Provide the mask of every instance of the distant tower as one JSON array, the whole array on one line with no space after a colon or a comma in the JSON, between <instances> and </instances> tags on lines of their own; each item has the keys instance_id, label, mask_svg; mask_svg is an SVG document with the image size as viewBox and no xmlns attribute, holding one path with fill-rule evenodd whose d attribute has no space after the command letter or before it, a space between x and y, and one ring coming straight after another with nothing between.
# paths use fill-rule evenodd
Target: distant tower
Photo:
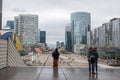
<instances>
[{"instance_id":1,"label":"distant tower","mask_svg":"<svg viewBox=\"0 0 120 80\"><path fill-rule=\"evenodd\" d=\"M72 47L71 34L71 29L70 24L67 24L65 28L65 50L68 51L72 51Z\"/></svg>"},{"instance_id":2,"label":"distant tower","mask_svg":"<svg viewBox=\"0 0 120 80\"><path fill-rule=\"evenodd\" d=\"M33 45L37 43L38 41L39 43L38 30L38 15L23 14L20 15L16 17L15 17L14 32L17 33L20 38L21 41L24 47L25 44L25 46L29 45Z\"/></svg>"},{"instance_id":3,"label":"distant tower","mask_svg":"<svg viewBox=\"0 0 120 80\"><path fill-rule=\"evenodd\" d=\"M56 48L60 48L60 42L58 40L56 43Z\"/></svg>"},{"instance_id":4,"label":"distant tower","mask_svg":"<svg viewBox=\"0 0 120 80\"><path fill-rule=\"evenodd\" d=\"M71 31L72 43L73 47L75 45L83 44L87 44L87 32L90 31L91 25L91 18L90 13L84 12L75 12L71 14Z\"/></svg>"},{"instance_id":5,"label":"distant tower","mask_svg":"<svg viewBox=\"0 0 120 80\"><path fill-rule=\"evenodd\" d=\"M40 43L46 43L46 31L40 31Z\"/></svg>"},{"instance_id":6,"label":"distant tower","mask_svg":"<svg viewBox=\"0 0 120 80\"><path fill-rule=\"evenodd\" d=\"M6 27L9 27L11 31L14 31L14 21L10 20L8 20L6 24Z\"/></svg>"},{"instance_id":7,"label":"distant tower","mask_svg":"<svg viewBox=\"0 0 120 80\"><path fill-rule=\"evenodd\" d=\"M10 20L8 20L6 24L6 27L10 27L10 29L14 29L14 21Z\"/></svg>"},{"instance_id":8,"label":"distant tower","mask_svg":"<svg viewBox=\"0 0 120 80\"><path fill-rule=\"evenodd\" d=\"M0 0L0 31L2 28L2 0Z\"/></svg>"}]
</instances>

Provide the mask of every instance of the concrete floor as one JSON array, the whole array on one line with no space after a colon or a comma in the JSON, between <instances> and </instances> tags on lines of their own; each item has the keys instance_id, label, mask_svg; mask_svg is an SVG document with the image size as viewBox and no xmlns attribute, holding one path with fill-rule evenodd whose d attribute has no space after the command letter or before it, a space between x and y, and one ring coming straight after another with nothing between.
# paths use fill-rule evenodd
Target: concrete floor
<instances>
[{"instance_id":1,"label":"concrete floor","mask_svg":"<svg viewBox=\"0 0 120 80\"><path fill-rule=\"evenodd\" d=\"M117 68L99 68L98 74L96 75L97 74L93 75L89 75L88 70L87 68L81 68L75 67L77 68L73 67L74 68L66 67L53 68L51 67L19 67L21 68L17 67L18 68L12 67L14 68L5 68L0 70L0 80L120 80L120 67L119 69Z\"/></svg>"}]
</instances>

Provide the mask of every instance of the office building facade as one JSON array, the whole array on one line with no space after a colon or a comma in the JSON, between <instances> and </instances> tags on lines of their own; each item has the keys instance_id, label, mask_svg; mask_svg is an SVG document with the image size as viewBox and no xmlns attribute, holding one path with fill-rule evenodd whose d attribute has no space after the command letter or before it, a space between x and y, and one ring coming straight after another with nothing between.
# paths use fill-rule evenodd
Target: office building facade
<instances>
[{"instance_id":1,"label":"office building facade","mask_svg":"<svg viewBox=\"0 0 120 80\"><path fill-rule=\"evenodd\" d=\"M87 45L90 47L92 44L93 38L92 31L88 31L90 32L87 32Z\"/></svg>"},{"instance_id":2,"label":"office building facade","mask_svg":"<svg viewBox=\"0 0 120 80\"><path fill-rule=\"evenodd\" d=\"M87 44L87 32L90 31L91 27L91 18L90 13L84 12L74 12L76 13L72 13L71 16L71 32L72 42L72 46L82 44Z\"/></svg>"},{"instance_id":3,"label":"office building facade","mask_svg":"<svg viewBox=\"0 0 120 80\"><path fill-rule=\"evenodd\" d=\"M19 18L20 17L16 16L14 18L14 33L19 34L17 33L21 34L18 32L18 29L19 25L18 27L19 21L18 23Z\"/></svg>"},{"instance_id":4,"label":"office building facade","mask_svg":"<svg viewBox=\"0 0 120 80\"><path fill-rule=\"evenodd\" d=\"M97 27L94 31L94 36L93 34L94 38L94 45L97 46L98 46L99 38L98 32L98 28Z\"/></svg>"},{"instance_id":5,"label":"office building facade","mask_svg":"<svg viewBox=\"0 0 120 80\"><path fill-rule=\"evenodd\" d=\"M46 43L46 31L40 31L40 43Z\"/></svg>"},{"instance_id":6,"label":"office building facade","mask_svg":"<svg viewBox=\"0 0 120 80\"><path fill-rule=\"evenodd\" d=\"M104 24L100 27L98 29L99 31L98 36L99 34L99 41L98 44L99 42L99 47L105 47L107 43L107 33L106 35L107 27L107 23Z\"/></svg>"},{"instance_id":7,"label":"office building facade","mask_svg":"<svg viewBox=\"0 0 120 80\"><path fill-rule=\"evenodd\" d=\"M56 44L56 48L60 49L58 48L64 48L64 42L61 42L57 41Z\"/></svg>"},{"instance_id":8,"label":"office building facade","mask_svg":"<svg viewBox=\"0 0 120 80\"><path fill-rule=\"evenodd\" d=\"M18 34L19 37L23 45L33 45L38 42L39 42L38 31L38 15L23 14L18 15L20 16L15 17L14 31L17 35Z\"/></svg>"},{"instance_id":9,"label":"office building facade","mask_svg":"<svg viewBox=\"0 0 120 80\"><path fill-rule=\"evenodd\" d=\"M6 24L6 27L10 27L10 29L14 30L14 21L10 20L8 20Z\"/></svg>"},{"instance_id":10,"label":"office building facade","mask_svg":"<svg viewBox=\"0 0 120 80\"><path fill-rule=\"evenodd\" d=\"M120 35L119 37L120 33L120 18L115 18L111 19L108 23L104 23L103 25L99 27L94 30L94 35L92 35L93 38L92 43L93 41L92 45L96 45L95 46L103 48L104 47L109 47L120 48ZM89 33L88 36L90 35Z\"/></svg>"},{"instance_id":11,"label":"office building facade","mask_svg":"<svg viewBox=\"0 0 120 80\"><path fill-rule=\"evenodd\" d=\"M72 51L72 46L71 33L71 29L70 25L67 25L65 28L65 50L68 51Z\"/></svg>"},{"instance_id":12,"label":"office building facade","mask_svg":"<svg viewBox=\"0 0 120 80\"><path fill-rule=\"evenodd\" d=\"M56 43L56 48L60 48L60 42L58 40Z\"/></svg>"},{"instance_id":13,"label":"office building facade","mask_svg":"<svg viewBox=\"0 0 120 80\"><path fill-rule=\"evenodd\" d=\"M120 18L115 18L117 19L113 19L111 20L112 26L112 43L113 47L116 47L120 49Z\"/></svg>"}]
</instances>

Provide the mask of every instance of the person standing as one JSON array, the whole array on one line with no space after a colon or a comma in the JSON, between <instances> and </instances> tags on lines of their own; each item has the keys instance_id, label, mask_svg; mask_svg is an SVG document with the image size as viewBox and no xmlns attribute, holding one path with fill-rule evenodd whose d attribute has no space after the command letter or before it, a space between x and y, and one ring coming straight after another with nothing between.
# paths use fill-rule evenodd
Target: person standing
<instances>
[{"instance_id":1,"label":"person standing","mask_svg":"<svg viewBox=\"0 0 120 80\"><path fill-rule=\"evenodd\" d=\"M59 55L60 55L58 51L58 49L57 47L53 53L52 52L53 62L53 67L58 67L58 65Z\"/></svg>"},{"instance_id":2,"label":"person standing","mask_svg":"<svg viewBox=\"0 0 120 80\"><path fill-rule=\"evenodd\" d=\"M94 48L95 59L95 63L96 75L98 72L98 58L99 56L97 51L97 47Z\"/></svg>"},{"instance_id":3,"label":"person standing","mask_svg":"<svg viewBox=\"0 0 120 80\"><path fill-rule=\"evenodd\" d=\"M90 57L92 53L92 48L91 46L88 50L88 56L87 54L88 60L89 72L89 74L91 74L91 70L92 64L90 58Z\"/></svg>"}]
</instances>

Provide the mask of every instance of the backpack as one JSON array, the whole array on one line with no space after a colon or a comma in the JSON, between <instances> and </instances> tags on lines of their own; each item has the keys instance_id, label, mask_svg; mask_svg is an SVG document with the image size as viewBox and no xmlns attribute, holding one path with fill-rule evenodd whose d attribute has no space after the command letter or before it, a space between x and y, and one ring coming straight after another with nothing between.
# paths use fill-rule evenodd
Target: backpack
<instances>
[{"instance_id":1,"label":"backpack","mask_svg":"<svg viewBox=\"0 0 120 80\"><path fill-rule=\"evenodd\" d=\"M90 59L91 63L95 63L95 57L93 53L90 57Z\"/></svg>"}]
</instances>

